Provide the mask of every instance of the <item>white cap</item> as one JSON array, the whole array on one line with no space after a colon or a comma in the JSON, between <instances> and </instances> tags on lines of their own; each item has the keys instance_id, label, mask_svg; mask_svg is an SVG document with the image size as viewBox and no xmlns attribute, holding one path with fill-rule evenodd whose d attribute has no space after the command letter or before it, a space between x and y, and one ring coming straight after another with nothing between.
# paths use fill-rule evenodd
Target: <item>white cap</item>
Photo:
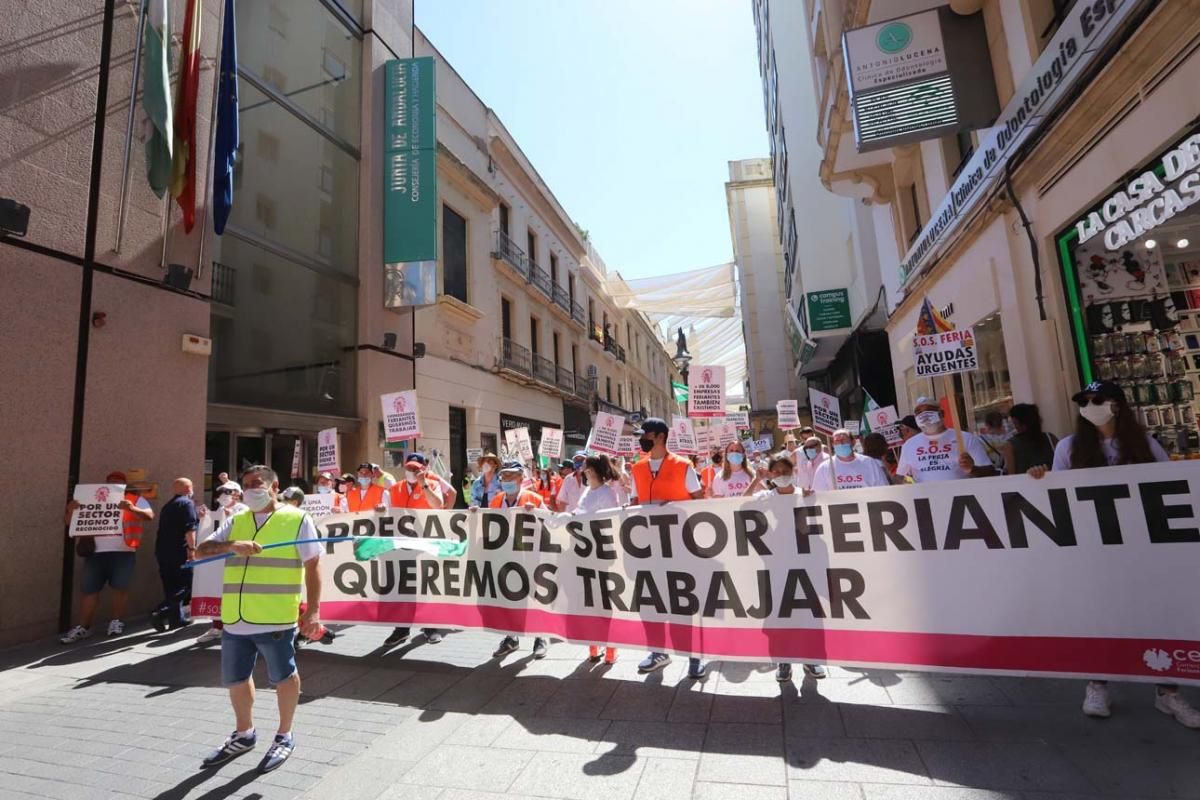
<instances>
[{"instance_id":1,"label":"white cap","mask_svg":"<svg viewBox=\"0 0 1200 800\"><path fill-rule=\"evenodd\" d=\"M940 404L935 400L927 396L921 396L916 399L913 405L913 409L923 406L939 406Z\"/></svg>"},{"instance_id":2,"label":"white cap","mask_svg":"<svg viewBox=\"0 0 1200 800\"><path fill-rule=\"evenodd\" d=\"M216 487L213 493L222 491L229 492L242 492L242 487L237 482L231 481L227 481L227 482Z\"/></svg>"}]
</instances>

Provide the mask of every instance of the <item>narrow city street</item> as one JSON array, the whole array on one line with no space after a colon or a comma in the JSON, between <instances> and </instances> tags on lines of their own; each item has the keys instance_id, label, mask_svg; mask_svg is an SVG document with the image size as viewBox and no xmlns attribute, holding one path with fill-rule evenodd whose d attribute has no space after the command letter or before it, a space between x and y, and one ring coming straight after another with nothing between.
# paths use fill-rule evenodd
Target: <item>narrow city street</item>
<instances>
[{"instance_id":1,"label":"narrow city street","mask_svg":"<svg viewBox=\"0 0 1200 800\"><path fill-rule=\"evenodd\" d=\"M485 798L561 798L573 800L1066 800L1200 797L1200 739L1155 710L1149 685L1113 685L1113 718L1098 722L1080 714L1080 681L956 676L831 668L828 679L779 686L767 664L719 663L701 684L685 679L683 658L649 679L636 675L637 653L624 652L614 667L588 664L582 646L552 645L545 660L533 661L526 646L500 663L489 658L497 637L479 632L453 633L435 647L418 638L384 656L379 648L386 628L351 627L331 646L311 645L299 653L305 693L295 726L297 750L284 768L263 777L254 772L263 733L275 729L274 695L259 691L259 750L210 773L198 770L200 759L227 736L233 720L218 680L219 650L193 646L200 625L160 637L139 626L132 635L68 648L43 642L0 652L0 798L319 798L323 800L481 800Z\"/></svg>"}]
</instances>

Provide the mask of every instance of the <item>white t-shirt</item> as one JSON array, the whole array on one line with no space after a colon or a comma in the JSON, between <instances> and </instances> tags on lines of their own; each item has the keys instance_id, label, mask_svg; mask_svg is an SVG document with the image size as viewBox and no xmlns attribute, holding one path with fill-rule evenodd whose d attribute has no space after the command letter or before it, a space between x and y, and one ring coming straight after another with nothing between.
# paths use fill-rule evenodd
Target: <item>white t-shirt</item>
<instances>
[{"instance_id":1,"label":"white t-shirt","mask_svg":"<svg viewBox=\"0 0 1200 800\"><path fill-rule=\"evenodd\" d=\"M958 467L959 456L955 431L948 429L933 437L919 432L903 444L896 472L898 476L912 476L916 483L942 481L964 478L969 476ZM964 431L962 435L966 450L976 467L992 467L984 443L974 434Z\"/></svg>"},{"instance_id":2,"label":"white t-shirt","mask_svg":"<svg viewBox=\"0 0 1200 800\"><path fill-rule=\"evenodd\" d=\"M702 485L698 474L694 467L689 464L685 478L685 488L690 493L698 492L702 490ZM652 475L656 475L661 468L664 459L650 459L649 464Z\"/></svg>"},{"instance_id":3,"label":"white t-shirt","mask_svg":"<svg viewBox=\"0 0 1200 800\"><path fill-rule=\"evenodd\" d=\"M93 536L95 543L95 553L110 552L137 552L134 548L128 547L125 543L123 534L117 534L113 535ZM138 495L135 505L137 508L145 510L152 510L152 505L143 497Z\"/></svg>"},{"instance_id":4,"label":"white t-shirt","mask_svg":"<svg viewBox=\"0 0 1200 800\"><path fill-rule=\"evenodd\" d=\"M296 627L296 623L277 625L260 625L242 621L225 626L225 630L236 635L246 635L287 630ZM323 553L322 545L317 543L296 544L302 562L307 563L314 559L319 559ZM311 517L305 514L297 534L297 540L318 538L319 535ZM224 521L216 531L203 541L228 542L234 519L230 517ZM261 528L271 516L271 512L253 514L257 529ZM297 608L297 618L299 618L299 608Z\"/></svg>"},{"instance_id":5,"label":"white t-shirt","mask_svg":"<svg viewBox=\"0 0 1200 800\"><path fill-rule=\"evenodd\" d=\"M1070 462L1073 434L1064 437L1055 448L1052 467L1053 471L1067 470L1071 468ZM1102 448L1109 465L1116 465L1119 459L1116 439L1103 439ZM1155 461L1161 462L1170 461L1169 456L1157 441L1147 433L1147 442Z\"/></svg>"},{"instance_id":6,"label":"white t-shirt","mask_svg":"<svg viewBox=\"0 0 1200 800\"><path fill-rule=\"evenodd\" d=\"M805 455L803 446L793 451L794 473L797 478L797 487L810 490L813 488L813 480L817 470L829 457L822 452L818 452L817 458L811 460Z\"/></svg>"},{"instance_id":7,"label":"white t-shirt","mask_svg":"<svg viewBox=\"0 0 1200 800\"><path fill-rule=\"evenodd\" d=\"M557 497L558 502L565 505L564 511L568 513L574 513L577 509L586 486L579 478L583 477L577 473L573 473L562 480Z\"/></svg>"},{"instance_id":8,"label":"white t-shirt","mask_svg":"<svg viewBox=\"0 0 1200 800\"><path fill-rule=\"evenodd\" d=\"M585 487L579 499L576 510L572 513L590 513L604 510L620 508L621 504L620 499L615 487L610 483L595 487Z\"/></svg>"},{"instance_id":9,"label":"white t-shirt","mask_svg":"<svg viewBox=\"0 0 1200 800\"><path fill-rule=\"evenodd\" d=\"M813 481L812 490L822 491L885 486L890 485L886 472L877 460L860 454L854 454L852 461L844 461L837 457L826 459L817 470Z\"/></svg>"},{"instance_id":10,"label":"white t-shirt","mask_svg":"<svg viewBox=\"0 0 1200 800\"><path fill-rule=\"evenodd\" d=\"M742 497L753 482L753 476L742 470L731 470L729 479L724 478L721 472L715 473L711 484L711 495L716 498Z\"/></svg>"}]
</instances>

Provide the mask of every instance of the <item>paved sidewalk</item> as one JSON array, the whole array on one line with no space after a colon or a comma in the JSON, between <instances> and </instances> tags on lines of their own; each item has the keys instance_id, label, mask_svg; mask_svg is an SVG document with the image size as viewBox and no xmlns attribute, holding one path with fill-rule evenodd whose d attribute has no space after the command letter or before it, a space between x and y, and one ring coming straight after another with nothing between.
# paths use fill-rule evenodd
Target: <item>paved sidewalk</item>
<instances>
[{"instance_id":1,"label":"paved sidewalk","mask_svg":"<svg viewBox=\"0 0 1200 800\"><path fill-rule=\"evenodd\" d=\"M1088 800L1095 798L1200 798L1200 731L1188 731L1155 710L1150 685L1113 685L1114 718L1099 722L1081 716L1081 682L832 669L829 679L779 686L767 665L719 664L701 684L684 679L684 658L649 679L635 674L640 653L626 651L612 668L584 663L585 647L553 645L547 660L531 661L527 647L497 664L489 656L499 637L472 632L450 634L441 645L413 643L385 654L379 648L388 628L351 627L333 646L310 645L299 656L305 696L296 722L297 751L283 769L264 777L252 771L265 747L214 772L199 772L199 760L232 730L232 717L218 682L218 649L192 645L203 626L163 636L144 632L69 648L42 644L0 652L0 798L229 798L346 800L471 800L533 798L589 800ZM275 730L274 694L260 690L257 723L261 734Z\"/></svg>"}]
</instances>

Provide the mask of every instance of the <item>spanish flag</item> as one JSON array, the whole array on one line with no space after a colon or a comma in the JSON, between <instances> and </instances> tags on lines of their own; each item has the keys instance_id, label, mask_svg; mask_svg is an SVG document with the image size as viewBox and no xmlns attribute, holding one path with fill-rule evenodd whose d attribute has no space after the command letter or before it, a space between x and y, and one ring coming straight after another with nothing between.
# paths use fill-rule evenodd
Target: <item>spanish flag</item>
<instances>
[{"instance_id":1,"label":"spanish flag","mask_svg":"<svg viewBox=\"0 0 1200 800\"><path fill-rule=\"evenodd\" d=\"M937 309L933 307L928 298L925 298L917 320L917 327L916 334L921 335L928 335L953 330L954 326L942 317Z\"/></svg>"},{"instance_id":2,"label":"spanish flag","mask_svg":"<svg viewBox=\"0 0 1200 800\"><path fill-rule=\"evenodd\" d=\"M182 54L174 122L172 178L169 192L177 201L182 211L185 230L190 233L194 226L196 198L196 110L200 70L201 0L188 0L183 33Z\"/></svg>"}]
</instances>

